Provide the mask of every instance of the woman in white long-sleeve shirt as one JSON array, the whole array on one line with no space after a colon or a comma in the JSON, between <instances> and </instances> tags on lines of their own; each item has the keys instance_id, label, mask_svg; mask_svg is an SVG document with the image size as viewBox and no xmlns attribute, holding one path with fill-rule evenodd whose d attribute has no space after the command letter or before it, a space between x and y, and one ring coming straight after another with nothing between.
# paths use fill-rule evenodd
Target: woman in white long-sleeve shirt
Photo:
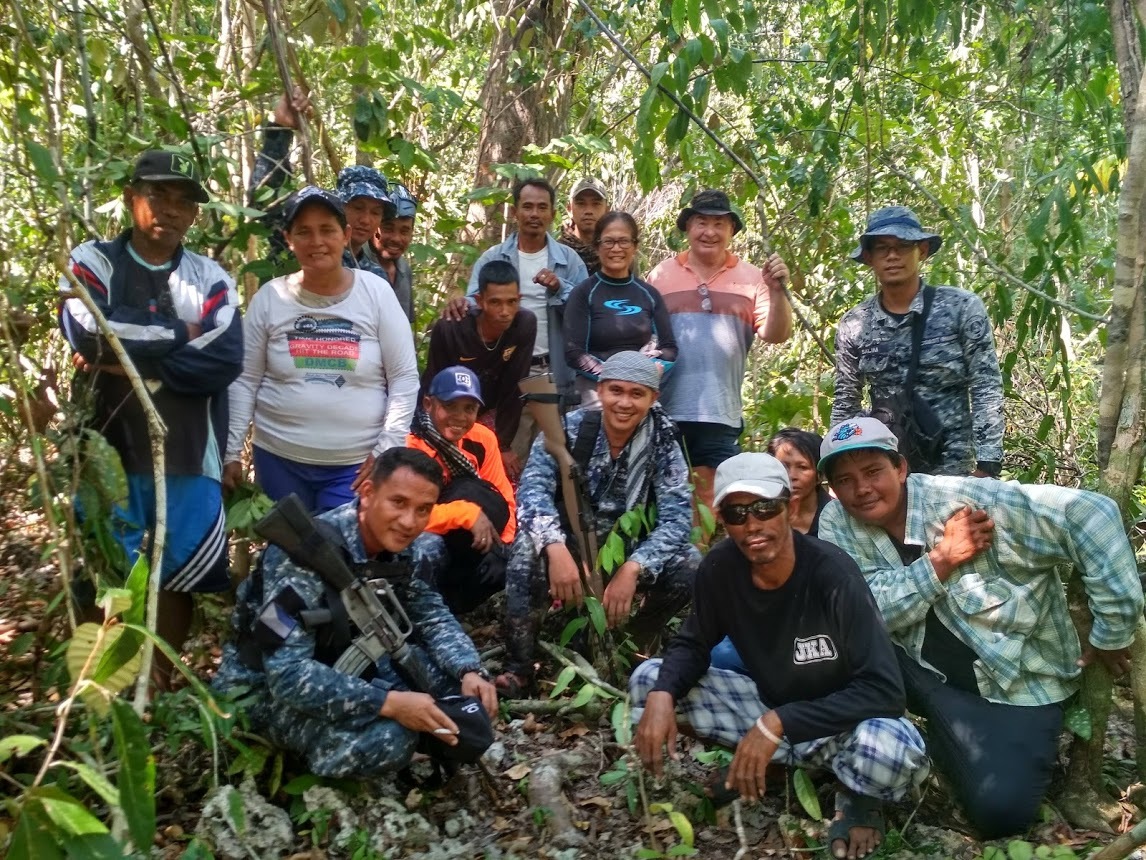
<instances>
[{"instance_id":1,"label":"woman in white long-sleeve shirt","mask_svg":"<svg viewBox=\"0 0 1146 860\"><path fill-rule=\"evenodd\" d=\"M349 237L342 203L334 194L310 186L297 192L285 206L285 237L300 266L300 271L265 283L251 302L244 319L244 371L229 389L230 415L224 486L233 486L241 477L240 458L247 431L252 422L256 480L273 500L296 492L311 511L321 512L352 500L358 484L368 473L375 457L387 448L404 445L416 403L419 381L411 329L391 288L384 280L363 270L344 268L342 254Z\"/></svg>"}]
</instances>

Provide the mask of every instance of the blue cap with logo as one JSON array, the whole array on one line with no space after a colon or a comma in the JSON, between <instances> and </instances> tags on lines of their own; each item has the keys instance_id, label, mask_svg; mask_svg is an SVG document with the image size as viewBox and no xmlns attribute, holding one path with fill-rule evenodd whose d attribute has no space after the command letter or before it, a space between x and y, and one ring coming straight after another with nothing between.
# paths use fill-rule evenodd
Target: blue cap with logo
<instances>
[{"instance_id":1,"label":"blue cap with logo","mask_svg":"<svg viewBox=\"0 0 1146 860\"><path fill-rule=\"evenodd\" d=\"M894 452L898 452L898 439L892 431L878 419L867 417L856 417L841 422L832 427L824 438L821 447L818 468L824 473L826 463L840 453L861 449L874 449Z\"/></svg>"},{"instance_id":2,"label":"blue cap with logo","mask_svg":"<svg viewBox=\"0 0 1146 860\"><path fill-rule=\"evenodd\" d=\"M337 193L345 204L356 198L364 197L381 201L385 207L394 207L389 192L389 185L385 177L377 170L368 166L356 165L344 168L339 172L337 182Z\"/></svg>"},{"instance_id":3,"label":"blue cap with logo","mask_svg":"<svg viewBox=\"0 0 1146 860\"><path fill-rule=\"evenodd\" d=\"M476 374L462 366L452 366L439 371L432 379L428 392L429 396L445 402L464 397L474 398L480 405L485 406L481 394L480 383Z\"/></svg>"},{"instance_id":4,"label":"blue cap with logo","mask_svg":"<svg viewBox=\"0 0 1146 860\"><path fill-rule=\"evenodd\" d=\"M889 206L874 211L869 215L865 231L861 236L857 247L850 257L857 262L863 262L862 255L868 240L882 236L893 237L909 242L929 241L929 256L934 255L942 245L942 238L937 234L924 230L918 217L911 209L903 206Z\"/></svg>"}]
</instances>

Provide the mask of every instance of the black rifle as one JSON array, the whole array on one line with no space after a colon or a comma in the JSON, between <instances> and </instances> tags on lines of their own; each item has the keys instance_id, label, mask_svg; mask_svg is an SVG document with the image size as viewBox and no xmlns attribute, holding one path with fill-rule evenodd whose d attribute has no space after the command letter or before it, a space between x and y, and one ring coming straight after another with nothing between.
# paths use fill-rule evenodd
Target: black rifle
<instances>
[{"instance_id":1,"label":"black rifle","mask_svg":"<svg viewBox=\"0 0 1146 860\"><path fill-rule=\"evenodd\" d=\"M358 678L386 654L403 670L410 682L420 691L429 692L433 685L429 672L423 661L407 642L413 631L413 625L386 578L365 579L356 574L347 563L343 547L325 534L296 495L292 494L278 502L255 527L256 533L282 549L296 563L319 574L328 585L336 591L349 619L361 633L334 663L333 668ZM307 629L330 623L334 617L330 609L302 610L300 617Z\"/></svg>"}]
</instances>

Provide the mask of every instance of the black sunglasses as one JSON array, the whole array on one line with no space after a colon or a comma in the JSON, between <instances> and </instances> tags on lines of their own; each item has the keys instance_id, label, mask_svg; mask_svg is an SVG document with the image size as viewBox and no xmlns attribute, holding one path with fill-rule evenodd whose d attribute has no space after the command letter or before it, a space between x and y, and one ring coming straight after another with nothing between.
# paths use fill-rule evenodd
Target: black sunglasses
<instances>
[{"instance_id":1,"label":"black sunglasses","mask_svg":"<svg viewBox=\"0 0 1146 860\"><path fill-rule=\"evenodd\" d=\"M746 523L750 513L757 521L766 521L778 515L788 507L789 503L787 496L776 499L760 499L748 504L723 504L720 509L721 516L726 525L740 526Z\"/></svg>"}]
</instances>

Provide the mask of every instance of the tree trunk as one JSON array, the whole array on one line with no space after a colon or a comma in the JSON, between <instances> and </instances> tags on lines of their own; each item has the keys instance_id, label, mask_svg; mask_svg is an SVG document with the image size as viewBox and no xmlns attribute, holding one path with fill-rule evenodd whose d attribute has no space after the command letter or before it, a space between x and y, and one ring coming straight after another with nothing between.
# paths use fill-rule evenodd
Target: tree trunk
<instances>
[{"instance_id":1,"label":"tree trunk","mask_svg":"<svg viewBox=\"0 0 1146 860\"><path fill-rule=\"evenodd\" d=\"M520 162L526 144L544 145L568 129L570 107L577 73L583 53L584 40L572 27L572 7L564 0L495 0L497 34L494 42L481 96L483 115L479 139L475 187L494 185L498 180L492 169L494 164ZM497 214L498 205L484 205L476 201L470 208L470 220L475 227L471 240L478 244L490 244L498 239L503 224Z\"/></svg>"},{"instance_id":2,"label":"tree trunk","mask_svg":"<svg viewBox=\"0 0 1146 860\"><path fill-rule=\"evenodd\" d=\"M1146 295L1143 283L1143 264L1146 253L1146 218L1142 218L1146 195L1146 101L1139 96L1146 81L1138 26L1146 12L1146 0L1136 0L1135 9L1129 0L1108 0L1119 69L1126 127L1127 155L1119 206L1115 276L1097 421L1097 457L1100 468L1099 489L1118 503L1125 517L1129 513L1134 488L1142 469L1146 419L1143 396L1146 367L1143 350L1146 339ZM1103 666L1093 664L1082 673L1082 701L1091 715L1092 735L1090 742L1076 740L1072 746L1070 767L1063 795L1063 811L1075 822L1089 811L1098 810L1103 798L1102 778L1103 744L1110 707L1111 681ZM1146 743L1146 704L1137 692L1146 690L1146 662L1134 659L1131 670L1138 747ZM1132 653L1141 656L1145 626L1140 619L1138 640ZM1084 618L1080 632L1089 627Z\"/></svg>"}]
</instances>

